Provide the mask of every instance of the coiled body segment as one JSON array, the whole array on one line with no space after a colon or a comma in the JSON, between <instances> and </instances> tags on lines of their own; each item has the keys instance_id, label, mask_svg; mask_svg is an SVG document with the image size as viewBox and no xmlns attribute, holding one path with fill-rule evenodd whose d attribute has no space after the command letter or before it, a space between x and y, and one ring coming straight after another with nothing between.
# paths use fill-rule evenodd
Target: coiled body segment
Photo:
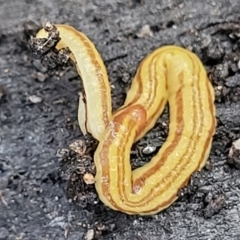
<instances>
[{"instance_id":1,"label":"coiled body segment","mask_svg":"<svg viewBox=\"0 0 240 240\"><path fill-rule=\"evenodd\" d=\"M192 173L201 169L208 158L216 125L213 88L207 76L206 70L197 56L188 50L175 46L165 46L157 49L143 59L135 75L123 106L113 113L111 107L111 98L107 72L100 56L93 44L84 34L69 26L63 25L56 25L60 33L61 40L57 47L69 47L71 51L78 70L83 82L85 93L85 103L80 97L79 110L79 119L80 127L84 133L89 132L98 140L99 144L94 155L94 160L96 167L96 189L102 202L113 209L130 214L150 215L158 212L166 208L176 200L178 191L187 184ZM169 105L170 123L168 137L156 155L144 166L132 171L129 158L132 145L141 138L152 128L168 103ZM40 31L37 37L44 37L44 32Z\"/></svg>"}]
</instances>

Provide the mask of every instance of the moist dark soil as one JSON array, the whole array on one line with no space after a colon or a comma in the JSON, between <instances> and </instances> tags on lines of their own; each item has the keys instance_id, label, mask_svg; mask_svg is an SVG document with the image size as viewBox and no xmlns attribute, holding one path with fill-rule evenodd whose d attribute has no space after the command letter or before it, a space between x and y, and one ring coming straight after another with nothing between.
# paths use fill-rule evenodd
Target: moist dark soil
<instances>
[{"instance_id":1,"label":"moist dark soil","mask_svg":"<svg viewBox=\"0 0 240 240\"><path fill-rule=\"evenodd\" d=\"M0 1L0 214L0 239L14 240L19 239L29 240L64 239L74 240L83 239L129 239L133 240L186 239L240 239L239 223L240 219L240 153L239 146L236 142L240 136L240 2L236 0L203 1L179 0L155 0L151 1L139 0L70 1L56 0L51 1L41 0L37 1L22 0L18 1ZM67 23L84 32L94 43L104 59L111 83L113 106L114 110L123 104L126 94L140 61L155 48L165 45L173 44L188 48L198 55L204 64L215 90L217 123L217 128L208 162L203 170L194 174L187 186L179 192L179 199L167 209L156 215L147 217L131 216L111 210L103 205L99 200L93 185L86 186L82 179L83 168L94 174L91 156L96 144L91 137L84 139L80 131L77 120L78 94L82 89L81 80L72 63L49 70L34 56L28 47L29 36L35 34L45 20L55 23ZM141 166L153 156L165 140L168 133L168 113L167 108L154 128L132 148L131 161L133 168ZM93 149L81 156L73 151L69 145L77 140L85 141Z\"/></svg>"}]
</instances>

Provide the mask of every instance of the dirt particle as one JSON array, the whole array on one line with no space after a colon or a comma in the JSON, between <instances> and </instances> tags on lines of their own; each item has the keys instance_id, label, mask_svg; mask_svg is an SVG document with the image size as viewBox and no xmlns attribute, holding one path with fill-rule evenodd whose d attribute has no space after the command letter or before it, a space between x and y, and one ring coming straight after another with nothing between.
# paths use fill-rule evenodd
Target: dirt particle
<instances>
[{"instance_id":1,"label":"dirt particle","mask_svg":"<svg viewBox=\"0 0 240 240\"><path fill-rule=\"evenodd\" d=\"M230 165L234 166L239 169L240 169L240 139L237 140L232 143L232 147L230 148L228 156L227 161Z\"/></svg>"},{"instance_id":2,"label":"dirt particle","mask_svg":"<svg viewBox=\"0 0 240 240\"><path fill-rule=\"evenodd\" d=\"M147 24L143 26L142 27L140 30L136 35L138 38L143 38L152 37L153 35L153 33L149 25Z\"/></svg>"},{"instance_id":3,"label":"dirt particle","mask_svg":"<svg viewBox=\"0 0 240 240\"><path fill-rule=\"evenodd\" d=\"M42 65L46 67L49 72L51 72L51 70L55 69L59 66L63 67L67 64L70 57L71 51L67 48L63 48L59 50L55 48L57 44L60 40L60 35L58 30L56 26L51 24L50 22L46 22L43 27L44 27L44 29L48 34L47 38L36 38L31 36L28 42L28 45L29 49L35 57L41 60Z\"/></svg>"},{"instance_id":4,"label":"dirt particle","mask_svg":"<svg viewBox=\"0 0 240 240\"><path fill-rule=\"evenodd\" d=\"M85 173L83 177L84 182L88 185L90 184L94 184L95 183L95 179L93 175L90 173Z\"/></svg>"},{"instance_id":5,"label":"dirt particle","mask_svg":"<svg viewBox=\"0 0 240 240\"><path fill-rule=\"evenodd\" d=\"M94 229L89 229L86 234L84 238L86 240L93 240L94 238L95 233Z\"/></svg>"},{"instance_id":6,"label":"dirt particle","mask_svg":"<svg viewBox=\"0 0 240 240\"><path fill-rule=\"evenodd\" d=\"M157 147L156 146L148 145L142 149L142 153L145 154L150 154L156 151Z\"/></svg>"},{"instance_id":7,"label":"dirt particle","mask_svg":"<svg viewBox=\"0 0 240 240\"><path fill-rule=\"evenodd\" d=\"M75 141L69 145L69 148L80 155L81 156L83 156L85 153L87 149L86 143L82 140L79 140L81 139Z\"/></svg>"},{"instance_id":8,"label":"dirt particle","mask_svg":"<svg viewBox=\"0 0 240 240\"><path fill-rule=\"evenodd\" d=\"M208 199L213 197L211 196L208 198L207 196L207 202L209 202L205 209L204 210L204 217L206 218L210 218L214 215L218 213L224 206L225 204L226 198L224 194L220 194L222 195L219 195L215 197L212 200Z\"/></svg>"},{"instance_id":9,"label":"dirt particle","mask_svg":"<svg viewBox=\"0 0 240 240\"><path fill-rule=\"evenodd\" d=\"M38 96L34 95L30 95L32 96L29 96L29 100L33 103L41 103L42 102L42 98Z\"/></svg>"},{"instance_id":10,"label":"dirt particle","mask_svg":"<svg viewBox=\"0 0 240 240\"><path fill-rule=\"evenodd\" d=\"M33 78L40 82L45 82L46 78L47 80L48 75L41 72L35 72L37 73L33 74Z\"/></svg>"}]
</instances>

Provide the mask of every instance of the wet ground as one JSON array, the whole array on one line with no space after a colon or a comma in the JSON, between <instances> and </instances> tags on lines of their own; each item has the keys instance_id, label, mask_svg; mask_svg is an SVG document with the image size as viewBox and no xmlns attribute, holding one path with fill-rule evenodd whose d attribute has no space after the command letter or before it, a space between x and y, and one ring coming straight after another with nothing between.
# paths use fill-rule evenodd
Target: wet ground
<instances>
[{"instance_id":1,"label":"wet ground","mask_svg":"<svg viewBox=\"0 0 240 240\"><path fill-rule=\"evenodd\" d=\"M34 2L22 1L0 1L0 214L0 239L44 240L49 239L93 239L93 235L98 239L129 239L133 240L182 239L240 239L239 223L240 219L240 181L238 144L232 147L233 142L240 138L240 29L239 18L240 4L238 0L204 1L163 0L147 1L142 0L114 1L109 0L99 1L51 1L41 0ZM100 203L93 189L89 189L94 201L84 207L79 201L78 176L74 176L76 168L74 164L75 154L69 151L68 145L81 136L77 121L78 93L81 89L81 81L72 65L56 71L50 76L40 62L33 57L27 46L26 38L37 30L46 19L56 23L67 23L84 32L94 43L105 61L111 82L114 110L123 103L125 95L141 59L157 47L168 44L175 44L190 49L200 57L209 72L209 76L215 88L218 125L208 163L202 171L193 176L188 187L181 192L179 200L166 210L152 217L130 216L110 210ZM151 132L133 147L132 164L134 168L144 164L152 155L142 154L142 148L147 144L159 148L167 135L168 117L167 110Z\"/></svg>"}]
</instances>

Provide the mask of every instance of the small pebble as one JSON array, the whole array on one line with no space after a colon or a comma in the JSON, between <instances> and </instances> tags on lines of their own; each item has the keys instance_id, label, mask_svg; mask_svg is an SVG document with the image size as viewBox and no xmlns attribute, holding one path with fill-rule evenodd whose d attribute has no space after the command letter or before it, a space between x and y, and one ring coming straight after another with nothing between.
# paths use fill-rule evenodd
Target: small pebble
<instances>
[{"instance_id":1,"label":"small pebble","mask_svg":"<svg viewBox=\"0 0 240 240\"><path fill-rule=\"evenodd\" d=\"M153 32L151 30L149 25L147 24L145 25L144 25L136 35L138 38L142 38L151 37L153 36Z\"/></svg>"},{"instance_id":2,"label":"small pebble","mask_svg":"<svg viewBox=\"0 0 240 240\"><path fill-rule=\"evenodd\" d=\"M46 78L47 80L48 75L41 72L36 72L33 76L34 78L40 82L45 82Z\"/></svg>"},{"instance_id":3,"label":"small pebble","mask_svg":"<svg viewBox=\"0 0 240 240\"><path fill-rule=\"evenodd\" d=\"M219 212L220 212L221 208L222 210L225 204L226 200L226 199L225 195L221 194L222 195L217 196L215 199L211 200L207 206L204 210L204 217L207 218L211 218L211 217Z\"/></svg>"},{"instance_id":4,"label":"small pebble","mask_svg":"<svg viewBox=\"0 0 240 240\"><path fill-rule=\"evenodd\" d=\"M230 148L228 156L227 161L230 165L232 165L238 169L240 169L240 139L237 140L232 143L232 147Z\"/></svg>"},{"instance_id":5,"label":"small pebble","mask_svg":"<svg viewBox=\"0 0 240 240\"><path fill-rule=\"evenodd\" d=\"M83 179L86 184L94 184L95 183L95 179L93 175L90 173L86 173L85 175L84 173Z\"/></svg>"},{"instance_id":6,"label":"small pebble","mask_svg":"<svg viewBox=\"0 0 240 240\"><path fill-rule=\"evenodd\" d=\"M94 238L94 229L89 229L86 234L85 236L85 240L93 240Z\"/></svg>"},{"instance_id":7,"label":"small pebble","mask_svg":"<svg viewBox=\"0 0 240 240\"><path fill-rule=\"evenodd\" d=\"M142 149L142 153L145 154L150 154L154 152L154 150L155 152L157 148L156 147L156 146L147 145L147 146Z\"/></svg>"},{"instance_id":8,"label":"small pebble","mask_svg":"<svg viewBox=\"0 0 240 240\"><path fill-rule=\"evenodd\" d=\"M42 98L35 95L31 95L30 97L29 95L29 100L33 103L41 103L42 102Z\"/></svg>"},{"instance_id":9,"label":"small pebble","mask_svg":"<svg viewBox=\"0 0 240 240\"><path fill-rule=\"evenodd\" d=\"M237 140L232 143L232 147L230 149L229 153L229 157L232 157L234 153L234 150L240 150L240 139Z\"/></svg>"}]
</instances>

